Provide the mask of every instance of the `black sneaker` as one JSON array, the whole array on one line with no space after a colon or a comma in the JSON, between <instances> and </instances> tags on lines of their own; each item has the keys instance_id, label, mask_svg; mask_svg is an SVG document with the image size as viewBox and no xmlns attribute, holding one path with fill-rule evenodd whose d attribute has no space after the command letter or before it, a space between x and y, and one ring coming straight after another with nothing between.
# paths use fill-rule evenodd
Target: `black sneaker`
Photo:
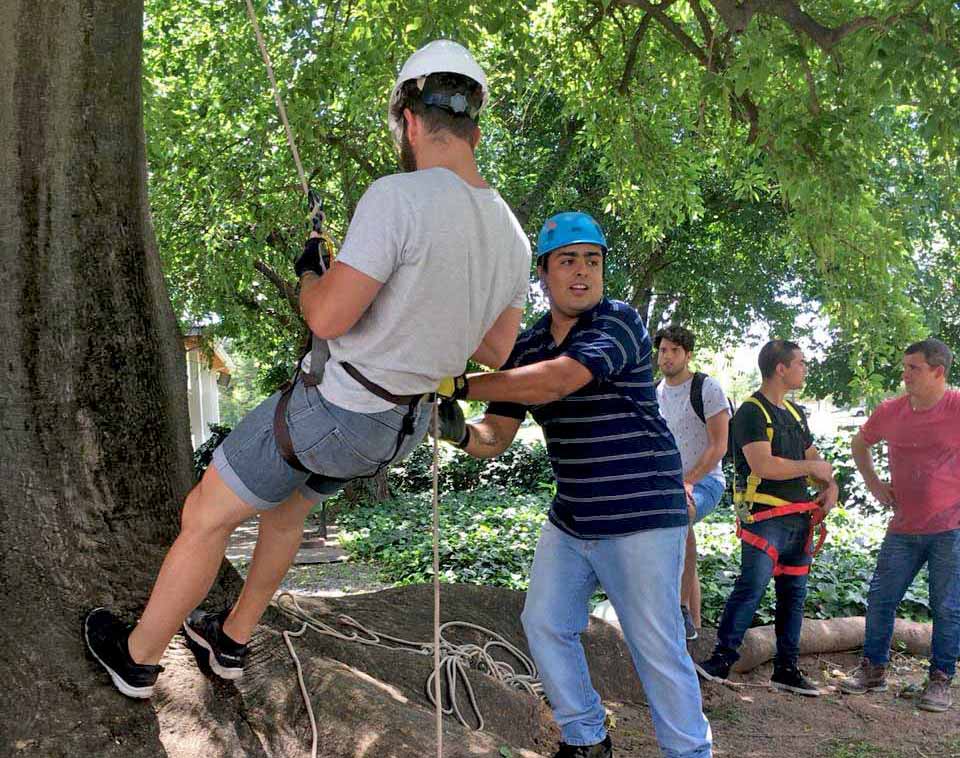
<instances>
[{"instance_id":1,"label":"black sneaker","mask_svg":"<svg viewBox=\"0 0 960 758\"><path fill-rule=\"evenodd\" d=\"M89 612L84 621L84 636L87 647L92 655L108 672L116 688L123 694L131 698L144 699L151 697L158 675L163 669L160 665L137 664L131 657L128 650L127 643L131 628L115 617L108 609L100 607Z\"/></svg>"},{"instance_id":2,"label":"black sneaker","mask_svg":"<svg viewBox=\"0 0 960 758\"><path fill-rule=\"evenodd\" d=\"M681 611L684 623L686 640L691 641L698 638L698 630L694 623L689 607L681 605Z\"/></svg>"},{"instance_id":3,"label":"black sneaker","mask_svg":"<svg viewBox=\"0 0 960 758\"><path fill-rule=\"evenodd\" d=\"M587 746L575 746L564 743L560 743L559 751L554 756L554 758L613 758L612 743L609 735L600 743Z\"/></svg>"},{"instance_id":4,"label":"black sneaker","mask_svg":"<svg viewBox=\"0 0 960 758\"><path fill-rule=\"evenodd\" d=\"M240 679L243 675L243 668L248 646L236 642L224 633L222 629L223 621L229 613L228 609L215 614L196 609L189 614L183 625L183 632L191 649L200 661L205 658L211 670L221 678L231 680Z\"/></svg>"},{"instance_id":5,"label":"black sneaker","mask_svg":"<svg viewBox=\"0 0 960 758\"><path fill-rule=\"evenodd\" d=\"M795 665L779 665L775 664L771 682L774 689L791 692L816 698L822 694L816 683L805 676L803 671Z\"/></svg>"},{"instance_id":6,"label":"black sneaker","mask_svg":"<svg viewBox=\"0 0 960 758\"><path fill-rule=\"evenodd\" d=\"M733 662L721 654L715 652L710 658L702 662L694 662L695 669L700 677L709 681L720 682L727 681Z\"/></svg>"}]
</instances>

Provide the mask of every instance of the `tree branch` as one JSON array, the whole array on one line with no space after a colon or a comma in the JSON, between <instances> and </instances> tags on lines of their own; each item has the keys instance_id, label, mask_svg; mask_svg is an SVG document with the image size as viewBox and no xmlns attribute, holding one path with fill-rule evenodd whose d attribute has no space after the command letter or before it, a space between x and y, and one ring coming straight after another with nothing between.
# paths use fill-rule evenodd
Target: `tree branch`
<instances>
[{"instance_id":1,"label":"tree branch","mask_svg":"<svg viewBox=\"0 0 960 758\"><path fill-rule=\"evenodd\" d=\"M575 137L582 125L580 119L570 119L566 124L556 150L547 167L539 173L539 179L531 191L516 205L514 212L522 227L526 228L528 223L541 204L572 156Z\"/></svg>"},{"instance_id":2,"label":"tree branch","mask_svg":"<svg viewBox=\"0 0 960 758\"><path fill-rule=\"evenodd\" d=\"M372 180L376 178L380 175L375 165L358 149L347 141L345 137L326 134L322 134L317 138L322 142L335 148L358 164Z\"/></svg>"},{"instance_id":3,"label":"tree branch","mask_svg":"<svg viewBox=\"0 0 960 758\"><path fill-rule=\"evenodd\" d=\"M886 29L907 17L921 4L922 0L913 0L905 10L881 20L874 16L864 16L853 19L834 28L826 27L800 8L796 0L745 0L741 2L734 0L710 0L728 28L735 34L743 33L755 14L766 15L779 18L797 33L808 38L827 54L831 54L843 39L865 28L877 28Z\"/></svg>"},{"instance_id":4,"label":"tree branch","mask_svg":"<svg viewBox=\"0 0 960 758\"><path fill-rule=\"evenodd\" d=\"M632 38L627 54L624 69L618 89L619 95L626 95L628 90L629 82L632 77L635 66L639 46L645 34L651 19L651 14L645 14L641 20Z\"/></svg>"},{"instance_id":5,"label":"tree branch","mask_svg":"<svg viewBox=\"0 0 960 758\"><path fill-rule=\"evenodd\" d=\"M715 71L712 56L714 45L714 39L715 33L699 1L700 0L690 0L690 5L696 17L704 36L704 44L708 51L708 69Z\"/></svg>"},{"instance_id":6,"label":"tree branch","mask_svg":"<svg viewBox=\"0 0 960 758\"><path fill-rule=\"evenodd\" d=\"M300 314L299 298L297 288L286 280L270 266L260 258L254 261L254 268L273 284L281 296L286 299L294 313Z\"/></svg>"},{"instance_id":7,"label":"tree branch","mask_svg":"<svg viewBox=\"0 0 960 758\"><path fill-rule=\"evenodd\" d=\"M633 5L640 8L657 19L661 26L692 55L704 66L708 67L708 56L684 30L678 23L665 12L665 7L669 7L670 3L655 5L645 0L618 0L618 5L623 6Z\"/></svg>"},{"instance_id":8,"label":"tree branch","mask_svg":"<svg viewBox=\"0 0 960 758\"><path fill-rule=\"evenodd\" d=\"M804 51L801 59L801 63L809 94L808 109L812 115L817 116L821 115L821 107L817 92L813 73L808 60Z\"/></svg>"}]
</instances>

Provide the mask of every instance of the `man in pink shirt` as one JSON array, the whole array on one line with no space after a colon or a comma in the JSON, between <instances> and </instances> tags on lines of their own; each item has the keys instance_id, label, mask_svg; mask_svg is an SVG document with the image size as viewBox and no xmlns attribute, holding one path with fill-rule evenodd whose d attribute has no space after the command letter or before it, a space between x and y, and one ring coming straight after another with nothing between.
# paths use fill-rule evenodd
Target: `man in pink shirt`
<instances>
[{"instance_id":1,"label":"man in pink shirt","mask_svg":"<svg viewBox=\"0 0 960 758\"><path fill-rule=\"evenodd\" d=\"M902 377L907 394L885 401L876 409L852 441L853 457L865 483L875 498L893 511L869 588L864 654L859 670L839 684L843 693L856 694L887 689L885 677L897 606L924 563L928 565L930 609L934 620L928 681L920 697L919 708L931 711L945 711L951 706L950 685L960 653L960 391L947 389L946 381L952 361L951 349L935 338L909 345L904 355ZM891 482L881 481L874 467L870 448L884 440L888 447Z\"/></svg>"}]
</instances>

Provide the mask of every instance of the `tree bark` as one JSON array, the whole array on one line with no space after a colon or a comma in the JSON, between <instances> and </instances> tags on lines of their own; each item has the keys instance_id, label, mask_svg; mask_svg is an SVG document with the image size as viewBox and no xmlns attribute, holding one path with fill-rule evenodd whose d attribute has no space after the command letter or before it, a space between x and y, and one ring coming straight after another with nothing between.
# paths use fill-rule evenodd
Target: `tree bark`
<instances>
[{"instance_id":1,"label":"tree bark","mask_svg":"<svg viewBox=\"0 0 960 758\"><path fill-rule=\"evenodd\" d=\"M0 755L161 755L153 712L121 702L85 661L78 623L85 609L107 604L128 613L143 606L165 550L177 533L179 505L191 483L189 431L182 343L163 282L148 212L141 99L142 3L118 0L65 3L37 0L2 0L0 32L0 343L3 347L0 389L0 606L4 611L0 643Z\"/></svg>"}]
</instances>

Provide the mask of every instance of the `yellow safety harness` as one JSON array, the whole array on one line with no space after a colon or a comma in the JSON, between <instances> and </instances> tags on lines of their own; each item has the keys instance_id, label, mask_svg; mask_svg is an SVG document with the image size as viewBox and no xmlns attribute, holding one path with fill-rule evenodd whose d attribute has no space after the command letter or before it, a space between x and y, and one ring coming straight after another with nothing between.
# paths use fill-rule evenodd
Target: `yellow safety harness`
<instances>
[{"instance_id":1,"label":"yellow safety harness","mask_svg":"<svg viewBox=\"0 0 960 758\"><path fill-rule=\"evenodd\" d=\"M790 504L787 500L757 491L763 479L751 471L747 477L745 490L738 490L736 486L736 466L734 466L734 509L738 518L745 523L752 523L755 515L751 513L753 505L764 505L778 507ZM767 440L772 444L774 435L774 427L772 417L761 401L755 397L751 396L744 401L752 404L759 408L765 419ZM796 408L788 401L784 400L785 406L799 425L803 426L802 416Z\"/></svg>"},{"instance_id":2,"label":"yellow safety harness","mask_svg":"<svg viewBox=\"0 0 960 758\"><path fill-rule=\"evenodd\" d=\"M747 478L746 490L738 490L736 480L736 462L734 462L734 480L733 484L734 508L737 519L737 536L746 543L766 553L774 563L774 575L803 575L809 572L809 565L798 566L780 563L778 550L766 540L753 532L743 529L741 525L799 513L810 513L810 524L804 552L813 558L823 546L827 533L823 520L826 514L816 501L793 502L771 495L757 492L763 479L751 471ZM755 397L751 396L745 401L754 404L762 411L766 424L766 436L772 446L774 431L773 420L765 406ZM803 427L803 420L798 410L788 401L784 400L785 406L797 422ZM752 508L756 505L770 506L770 509L754 513ZM816 545L813 545L814 535L819 526L819 534Z\"/></svg>"}]
</instances>

